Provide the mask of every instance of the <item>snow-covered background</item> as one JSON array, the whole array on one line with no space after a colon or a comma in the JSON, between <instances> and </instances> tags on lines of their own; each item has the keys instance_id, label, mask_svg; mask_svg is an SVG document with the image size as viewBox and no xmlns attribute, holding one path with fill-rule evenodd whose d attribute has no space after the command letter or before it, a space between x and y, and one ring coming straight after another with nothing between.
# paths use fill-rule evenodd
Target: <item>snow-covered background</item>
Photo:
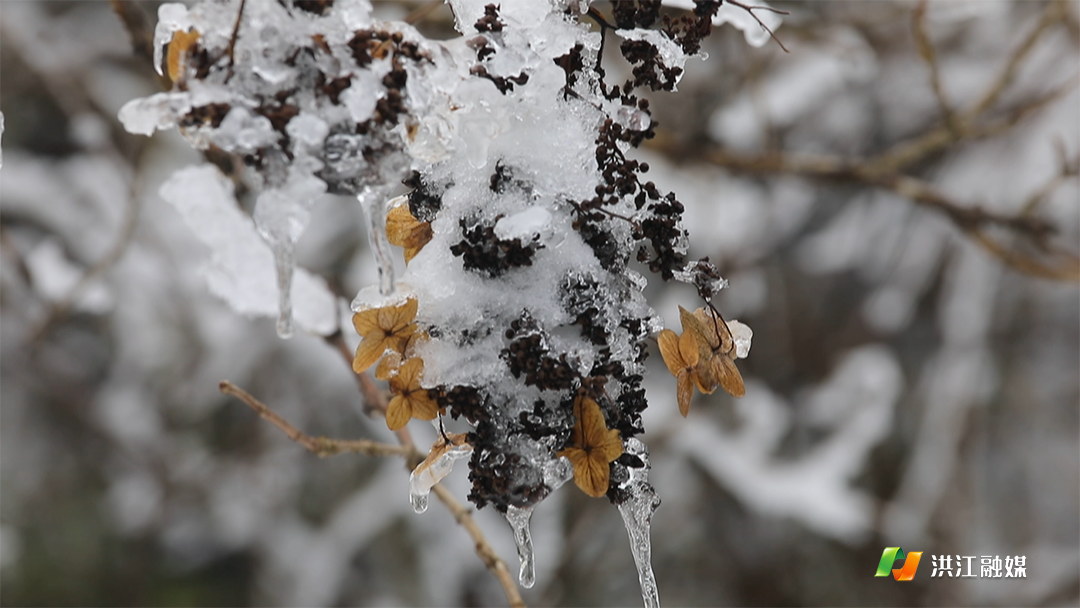
<instances>
[{"instance_id":1,"label":"snow-covered background","mask_svg":"<svg viewBox=\"0 0 1080 608\"><path fill-rule=\"evenodd\" d=\"M706 62L691 58L677 92L649 96L660 136L640 153L659 189L675 191L685 204L692 257L710 256L730 282L718 307L754 328L754 349L741 365L747 396L697 395L689 419L678 416L674 383L654 348L645 384L651 406L644 415L660 507L653 525L653 562L662 600L668 605L1019 605L1074 603L1080 598L1080 295L1076 282L1034 278L1003 263L940 210L902 191L845 175L822 181L813 168L769 165L779 152L789 158L875 158L946 124L913 23L914 2L778 3L791 12L776 33L790 50L725 25L705 41ZM401 461L348 456L317 460L217 389L219 380L234 380L309 434L394 441L384 424L365 415L352 373L323 339L302 331L282 342L271 318L240 316L213 293L211 226L193 232L176 208L186 202L160 187L179 169L205 160L173 131L147 138L125 134L115 117L123 103L161 90L149 63L132 54L129 35L107 2L13 2L0 5L0 109L4 116L0 205L0 602L8 605L500 605L506 600L445 508L413 514ZM963 136L901 169L955 203L1014 217L1033 199L1033 215L1057 228L1050 245L1074 254L1080 247L1080 185L1075 174L1055 179L1080 153L1079 29L1077 3L952 0L928 3L920 28L933 43L942 96L957 115L980 101L1027 39L1035 38L1011 80L977 124L1017 120L981 137ZM535 605L634 605L640 602L637 577L617 510L567 487L548 498L532 517L538 582L523 598ZM335 293L352 294L378 280L355 199L326 195L317 200L296 252L305 280L324 280ZM928 555L1027 555L1027 580L931 579ZM885 545L926 553L918 577L909 584L871 577ZM694 301L693 289L651 279L645 295L670 326L678 327L678 305ZM504 519L486 508L475 517L499 555L515 565L513 538ZM450 12L441 4L415 24L429 38L454 38ZM428 2L374 3L382 19L402 19ZM462 466L443 482L461 499L470 488ZM608 72L614 82L625 70L609 37ZM154 26L157 3L132 3ZM414 425L421 445L435 438L428 425ZM999 228L990 235L1012 246L1015 233Z\"/></svg>"}]
</instances>

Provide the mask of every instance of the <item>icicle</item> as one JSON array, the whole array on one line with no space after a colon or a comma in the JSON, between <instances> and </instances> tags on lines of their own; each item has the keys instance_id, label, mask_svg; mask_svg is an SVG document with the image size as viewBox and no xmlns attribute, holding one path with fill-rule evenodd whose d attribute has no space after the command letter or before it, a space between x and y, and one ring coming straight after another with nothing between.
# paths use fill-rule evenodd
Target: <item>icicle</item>
<instances>
[{"instance_id":1,"label":"icicle","mask_svg":"<svg viewBox=\"0 0 1080 608\"><path fill-rule=\"evenodd\" d=\"M626 453L636 456L644 462L644 467L638 468L628 467L629 479L619 488L629 492L630 497L618 506L629 535L632 553L637 567L645 608L660 608L659 597L651 562L650 526L652 517L660 502L653 489L647 480L649 467L647 447L635 438L631 438L625 443Z\"/></svg>"},{"instance_id":2,"label":"icicle","mask_svg":"<svg viewBox=\"0 0 1080 608\"><path fill-rule=\"evenodd\" d=\"M519 583L526 588L532 588L535 583L535 564L532 540L529 525L533 509L532 507L518 508L511 505L507 507L506 517L512 528L520 564L519 571Z\"/></svg>"},{"instance_id":3,"label":"icicle","mask_svg":"<svg viewBox=\"0 0 1080 608\"><path fill-rule=\"evenodd\" d=\"M426 459L414 469L410 476L410 503L415 513L422 513L427 509L428 501L428 496L432 487L450 473L456 460L469 457L473 450L473 446L465 442L466 435L450 433L439 437L433 445ZM450 438L450 443L446 443L446 438Z\"/></svg>"},{"instance_id":4,"label":"icicle","mask_svg":"<svg viewBox=\"0 0 1080 608\"><path fill-rule=\"evenodd\" d=\"M395 281L392 256L386 233L386 197L383 189L375 189L365 186L363 192L357 196L366 217L369 242L375 255L379 276L379 289L381 294L386 295L393 294L395 287Z\"/></svg>"},{"instance_id":5,"label":"icicle","mask_svg":"<svg viewBox=\"0 0 1080 608\"><path fill-rule=\"evenodd\" d=\"M277 333L280 338L287 339L293 336L293 327L292 302L291 296L293 275L295 267L295 249L292 242L286 241L272 244L272 248L274 253L279 297L279 314L276 326Z\"/></svg>"}]
</instances>

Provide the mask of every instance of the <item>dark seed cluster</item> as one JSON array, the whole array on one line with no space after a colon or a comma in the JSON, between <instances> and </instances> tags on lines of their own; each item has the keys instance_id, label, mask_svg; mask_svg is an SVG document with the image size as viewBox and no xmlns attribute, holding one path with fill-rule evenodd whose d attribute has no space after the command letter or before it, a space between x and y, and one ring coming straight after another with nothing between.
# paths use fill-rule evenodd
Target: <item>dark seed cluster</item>
<instances>
[{"instance_id":1,"label":"dark seed cluster","mask_svg":"<svg viewBox=\"0 0 1080 608\"><path fill-rule=\"evenodd\" d=\"M494 278L503 275L512 268L532 265L533 256L537 250L543 247L536 236L531 242L523 244L519 238L509 239L501 239L496 236L493 223L485 224L477 223L472 226L463 218L459 223L464 237L460 242L450 248L452 254L463 259L464 268Z\"/></svg>"},{"instance_id":2,"label":"dark seed cluster","mask_svg":"<svg viewBox=\"0 0 1080 608\"><path fill-rule=\"evenodd\" d=\"M414 171L401 182L412 189L408 195L410 212L419 222L431 222L442 207L442 195L452 184L441 185L428 183L421 175L419 171Z\"/></svg>"},{"instance_id":3,"label":"dark seed cluster","mask_svg":"<svg viewBox=\"0 0 1080 608\"><path fill-rule=\"evenodd\" d=\"M565 353L556 357L550 356L546 338L531 317L525 312L520 319L513 321L505 334L507 339L511 340L508 347L502 351L501 356L516 379L524 376L524 383L528 386L536 386L542 390L567 390L572 387L577 374L567 362Z\"/></svg>"}]
</instances>

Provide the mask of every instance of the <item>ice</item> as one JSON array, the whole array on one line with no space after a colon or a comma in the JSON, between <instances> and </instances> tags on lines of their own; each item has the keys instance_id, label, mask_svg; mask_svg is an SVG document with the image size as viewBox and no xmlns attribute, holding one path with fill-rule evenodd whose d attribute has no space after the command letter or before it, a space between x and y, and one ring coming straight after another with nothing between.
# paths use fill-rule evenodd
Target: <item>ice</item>
<instances>
[{"instance_id":1,"label":"ice","mask_svg":"<svg viewBox=\"0 0 1080 608\"><path fill-rule=\"evenodd\" d=\"M651 126L652 122L651 116L646 112L639 109L625 106L619 108L617 114L620 124L633 131L645 131Z\"/></svg>"},{"instance_id":2,"label":"ice","mask_svg":"<svg viewBox=\"0 0 1080 608\"><path fill-rule=\"evenodd\" d=\"M292 284L295 262L295 245L310 217L309 210L315 199L326 191L326 184L313 176L294 175L284 188L264 190L258 197L253 217L260 233L266 240L274 255L278 289L279 311L277 325L278 335L283 338L292 337Z\"/></svg>"},{"instance_id":3,"label":"ice","mask_svg":"<svg viewBox=\"0 0 1080 608\"><path fill-rule=\"evenodd\" d=\"M444 442L441 449L434 447L432 449L442 451L433 458L431 456L415 469L410 476L409 486L410 490L410 503L415 513L422 513L427 509L429 490L450 473L455 462L460 459L471 457L473 446L467 443L452 446L447 449ZM435 446L440 446L438 441Z\"/></svg>"},{"instance_id":4,"label":"ice","mask_svg":"<svg viewBox=\"0 0 1080 608\"><path fill-rule=\"evenodd\" d=\"M192 26L186 5L178 3L166 3L159 6L158 13L158 21L155 28L154 41L154 67L159 76L164 75L162 68L165 46L171 41L175 31L186 31Z\"/></svg>"},{"instance_id":5,"label":"ice","mask_svg":"<svg viewBox=\"0 0 1080 608\"><path fill-rule=\"evenodd\" d=\"M151 136L155 130L165 130L176 126L180 117L190 111L192 105L187 94L162 92L149 97L132 100L124 104L118 112L118 118L129 133Z\"/></svg>"},{"instance_id":6,"label":"ice","mask_svg":"<svg viewBox=\"0 0 1080 608\"><path fill-rule=\"evenodd\" d=\"M658 591L651 563L651 552L650 529L652 517L661 502L648 480L649 463L647 447L635 438L630 438L625 445L625 452L642 460L645 466L638 468L628 467L629 479L619 488L629 492L630 497L618 506L630 538L631 549L638 573L645 608L659 608L660 604Z\"/></svg>"},{"instance_id":7,"label":"ice","mask_svg":"<svg viewBox=\"0 0 1080 608\"><path fill-rule=\"evenodd\" d=\"M315 147L322 146L329 132L329 127L326 122L314 114L303 112L286 125L286 131L290 137L311 147Z\"/></svg>"},{"instance_id":8,"label":"ice","mask_svg":"<svg viewBox=\"0 0 1080 608\"><path fill-rule=\"evenodd\" d=\"M392 294L395 289L395 281L392 255L386 232L387 200L383 189L366 187L357 197L360 203L366 220L368 240L377 264L379 279L379 291L384 296Z\"/></svg>"},{"instance_id":9,"label":"ice","mask_svg":"<svg viewBox=\"0 0 1080 608\"><path fill-rule=\"evenodd\" d=\"M526 588L532 588L535 583L535 566L533 546L529 524L533 511L533 507L520 508L510 505L505 515L511 526L519 559L519 583Z\"/></svg>"},{"instance_id":10,"label":"ice","mask_svg":"<svg viewBox=\"0 0 1080 608\"><path fill-rule=\"evenodd\" d=\"M736 347L736 354L737 358L743 358L747 357L750 349L753 333L750 327L734 319L726 322Z\"/></svg>"},{"instance_id":11,"label":"ice","mask_svg":"<svg viewBox=\"0 0 1080 608\"><path fill-rule=\"evenodd\" d=\"M267 243L259 234L252 219L243 214L235 201L232 182L210 164L178 170L161 188L161 196L176 208L190 228L211 250L210 260L203 270L212 293L223 299L242 315L279 316L279 303L274 257ZM297 324L304 330L323 335L331 333L337 326L335 299L323 281L300 269L291 288Z\"/></svg>"}]
</instances>

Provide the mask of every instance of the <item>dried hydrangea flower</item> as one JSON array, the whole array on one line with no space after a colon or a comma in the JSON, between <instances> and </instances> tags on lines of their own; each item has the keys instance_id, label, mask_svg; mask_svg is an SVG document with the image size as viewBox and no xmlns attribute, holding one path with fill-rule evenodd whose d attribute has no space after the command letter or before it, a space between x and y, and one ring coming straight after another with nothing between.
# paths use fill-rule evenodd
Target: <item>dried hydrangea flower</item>
<instances>
[{"instance_id":1,"label":"dried hydrangea flower","mask_svg":"<svg viewBox=\"0 0 1080 608\"><path fill-rule=\"evenodd\" d=\"M356 331L363 338L357 349L352 367L357 374L366 370L382 356L388 348L403 354L410 338L416 332L417 326L413 321L417 313L418 303L415 298L410 298L402 305L370 309L354 314L353 321Z\"/></svg>"},{"instance_id":2,"label":"dried hydrangea flower","mask_svg":"<svg viewBox=\"0 0 1080 608\"><path fill-rule=\"evenodd\" d=\"M662 330L658 338L661 354L669 370L677 379L677 398L681 415L685 417L688 413L694 385L704 394L712 394L718 385L734 397L741 397L746 393L742 378L734 362L738 354L728 326L720 316L711 314L700 308L692 313L680 306L680 316L684 333L678 339L672 330Z\"/></svg>"},{"instance_id":3,"label":"dried hydrangea flower","mask_svg":"<svg viewBox=\"0 0 1080 608\"><path fill-rule=\"evenodd\" d=\"M688 413L693 390L695 383L705 393L713 392L702 386L697 376L697 367L700 357L697 343L690 332L684 332L680 338L671 330L665 329L660 332L658 338L661 355L670 373L677 378L677 399L681 414L685 417Z\"/></svg>"},{"instance_id":4,"label":"dried hydrangea flower","mask_svg":"<svg viewBox=\"0 0 1080 608\"><path fill-rule=\"evenodd\" d=\"M423 360L419 358L413 358L402 364L397 374L389 379L390 389L393 396L388 405L386 415L387 426L392 430L398 430L404 427L413 418L425 420L434 420L438 414L439 409L436 401L429 396L428 389L422 387L420 381L423 371Z\"/></svg>"},{"instance_id":5,"label":"dried hydrangea flower","mask_svg":"<svg viewBox=\"0 0 1080 608\"><path fill-rule=\"evenodd\" d=\"M420 221L412 215L410 208L407 204L401 204L388 211L386 224L387 238L390 244L404 248L404 256L406 263L410 262L415 255L432 239L433 235L430 223Z\"/></svg>"},{"instance_id":6,"label":"dried hydrangea flower","mask_svg":"<svg viewBox=\"0 0 1080 608\"><path fill-rule=\"evenodd\" d=\"M609 464L623 454L623 446L617 429L607 429L606 422L598 404L588 397L580 396L575 399L574 410L576 420L571 436L571 446L559 452L559 456L566 456L573 465L575 484L589 496L598 497L605 495L608 489L610 472Z\"/></svg>"}]
</instances>

